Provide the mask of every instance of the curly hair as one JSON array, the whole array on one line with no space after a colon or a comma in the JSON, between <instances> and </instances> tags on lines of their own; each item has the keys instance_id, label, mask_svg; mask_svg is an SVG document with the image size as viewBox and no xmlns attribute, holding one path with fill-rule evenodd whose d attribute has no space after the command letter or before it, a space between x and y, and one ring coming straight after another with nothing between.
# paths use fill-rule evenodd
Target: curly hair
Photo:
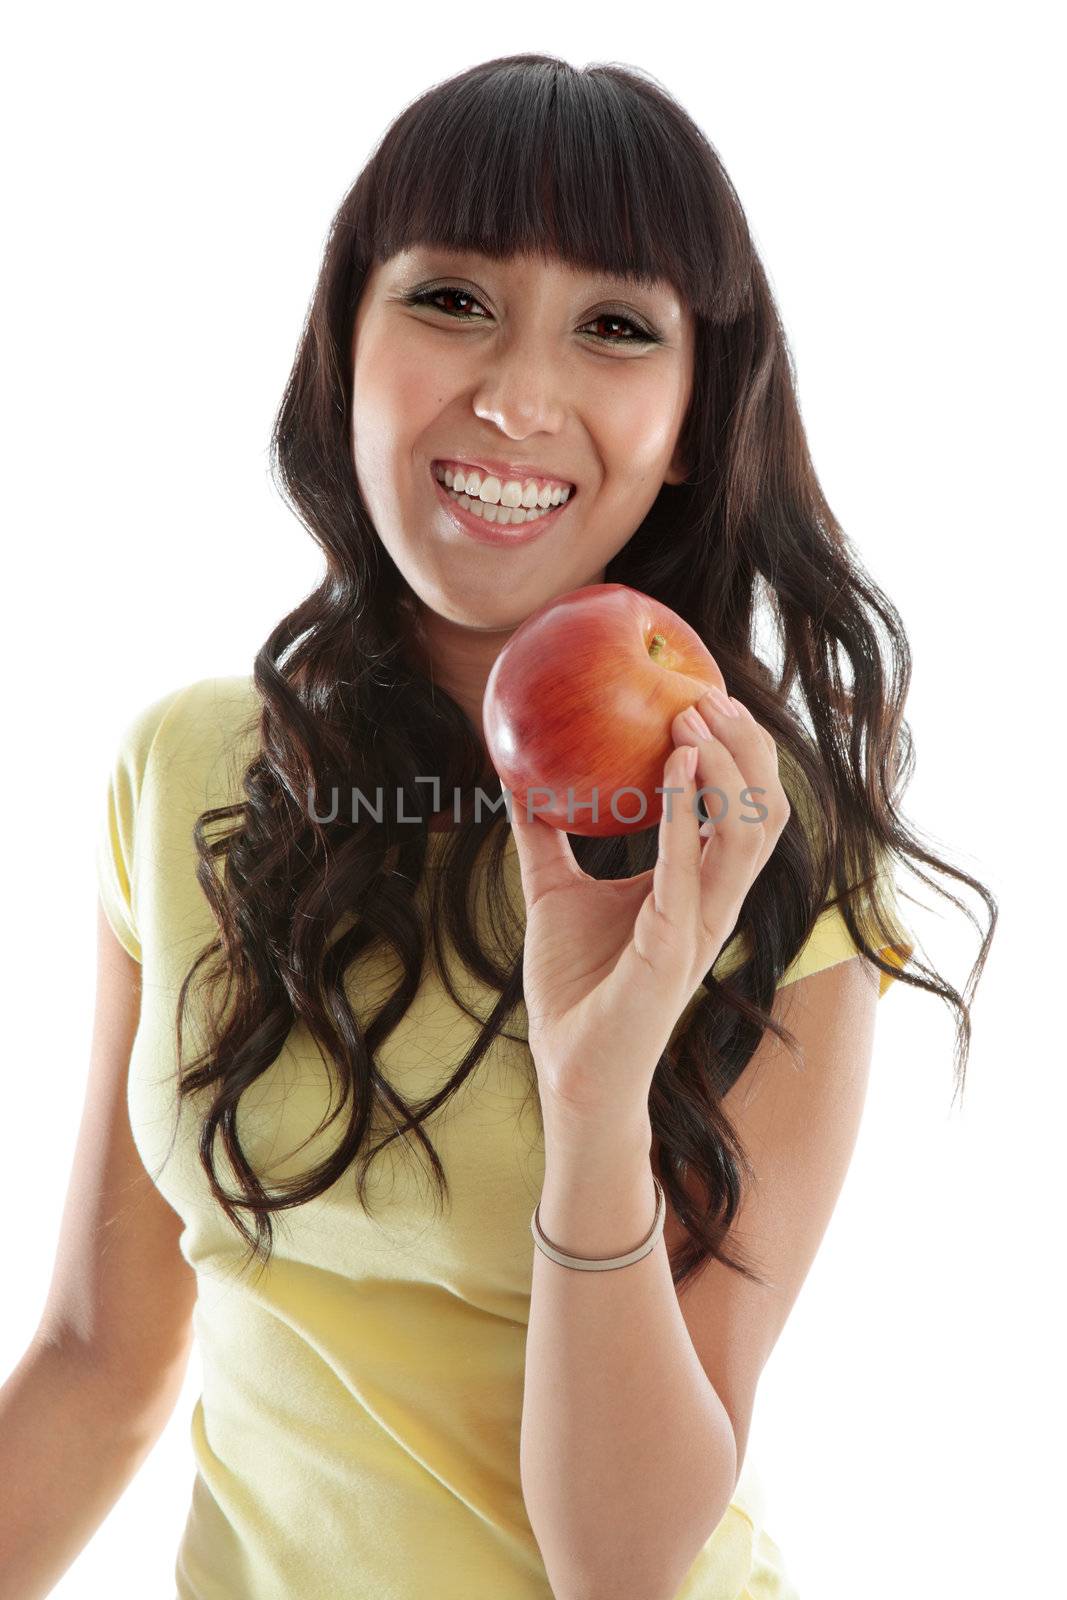
<instances>
[{"instance_id":1,"label":"curly hair","mask_svg":"<svg viewBox=\"0 0 1067 1600\"><path fill-rule=\"evenodd\" d=\"M669 605L709 644L728 686L776 740L794 815L745 900L734 935L744 959L720 982L710 970L657 1067L649 1100L656 1169L687 1234L670 1266L677 1286L713 1257L760 1281L726 1243L751 1167L721 1103L769 1028L792 1050L797 1040L769 1014L777 984L827 906L836 904L855 943L878 969L944 999L957 1013L955 1073L961 1091L970 1041L969 1004L996 926L997 903L983 884L926 849L899 811L913 763L904 709L912 662L900 615L863 566L823 495L808 450L785 332L739 200L712 144L651 76L611 63L576 68L550 55L521 54L484 62L428 89L393 121L337 210L274 429L270 457L277 487L326 557L322 582L273 629L254 659L259 747L243 775L243 801L203 812L196 823L197 875L219 929L184 978L176 1014L179 1063L185 1011L199 974L210 1010L206 1046L180 1073L180 1094L211 1091L198 1148L216 1198L257 1258L270 1260L273 1213L312 1200L355 1166L361 1202L370 1159L389 1141L415 1134L444 1193L448 1179L422 1124L458 1090L499 1036L524 1041L505 1026L522 1007L522 918L508 917L502 864L510 830L499 810L455 828L436 871L429 874L425 771L464 791L483 779L486 755L470 719L403 647L412 594L378 537L359 491L352 455L352 328L370 268L418 242L502 257L522 254L674 286L695 317L694 386L678 444L689 475L664 488L605 574ZM346 1121L328 1160L269 1193L242 1150L235 1113L242 1093L271 1067L293 1029L304 1029L339 1084ZM453 1001L482 1026L476 1041L437 1094L410 1107L378 1068L376 1051L413 1002L429 945ZM899 864L978 921L926 868L977 891L990 918L964 994L914 955L880 890ZM599 878L624 877L655 864L657 828L615 837L570 836L579 865ZM307 797L338 784L397 795L417 827L309 815ZM350 967L372 945L394 952L398 982L364 1027L352 1002ZM450 977L442 938L499 998L487 1018L472 1012ZM471 886L484 867L489 918L483 927L471 910ZM239 1185L229 1194L214 1166L218 1135ZM374 1144L371 1117L379 1107L392 1127ZM429 916L417 892L429 883Z\"/></svg>"}]
</instances>

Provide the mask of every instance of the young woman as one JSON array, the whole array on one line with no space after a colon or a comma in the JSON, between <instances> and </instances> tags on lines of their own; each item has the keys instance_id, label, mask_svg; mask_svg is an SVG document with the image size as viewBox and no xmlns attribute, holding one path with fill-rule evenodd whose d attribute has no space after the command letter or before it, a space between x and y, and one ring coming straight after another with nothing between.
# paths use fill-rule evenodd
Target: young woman
<instances>
[{"instance_id":1,"label":"young woman","mask_svg":"<svg viewBox=\"0 0 1067 1600\"><path fill-rule=\"evenodd\" d=\"M983 886L922 848L898 811L912 756L903 711L911 664L899 615L862 566L821 493L801 425L788 346L740 205L713 149L677 104L642 73L525 54L480 65L432 89L399 115L339 208L273 437L278 482L326 558L322 583L271 632L247 676L201 678L131 712L110 780L100 840L100 1005L90 1107L41 1335L9 1385L11 1437L26 1439L11 1570L25 1595L46 1594L136 1471L174 1406L195 1328L205 1377L191 1425L197 1472L175 1575L181 1600L472 1600L713 1600L793 1596L745 1453L757 1384L828 1225L860 1123L878 999L896 975L957 1008L963 1076L970 1018L961 994L922 962L896 908L895 869L910 857L978 890L992 914L971 982L984 965L997 909ZM569 836L501 801L480 718L488 671L515 627L547 600L596 582L622 582L669 605L707 641L730 691L675 719L663 785L721 790L728 802L705 838L691 803L629 837ZM64 1491L47 1496L40 1434L63 1416ZM742 822L745 787L764 790L765 819Z\"/></svg>"}]
</instances>

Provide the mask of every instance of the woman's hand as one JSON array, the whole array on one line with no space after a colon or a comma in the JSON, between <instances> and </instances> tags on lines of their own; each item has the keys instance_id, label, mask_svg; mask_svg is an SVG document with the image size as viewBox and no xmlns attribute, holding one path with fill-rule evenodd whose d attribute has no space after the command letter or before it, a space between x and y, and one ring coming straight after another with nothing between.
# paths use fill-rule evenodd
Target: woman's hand
<instances>
[{"instance_id":1,"label":"woman's hand","mask_svg":"<svg viewBox=\"0 0 1067 1600\"><path fill-rule=\"evenodd\" d=\"M711 693L696 703L714 733L709 740L694 733L681 712L671 726L676 747L665 764L663 784L685 792L665 796L655 868L625 880L600 881L584 873L576 863L566 832L528 815L521 803L510 806L526 906L524 985L530 1041L542 1097L566 1113L646 1113L653 1073L678 1018L735 927L749 888L768 860L790 815L773 739L736 700L720 697L739 714L724 713ZM709 791L706 806L715 824L702 840L695 798L697 787ZM696 780L685 778L687 751L696 746Z\"/></svg>"}]
</instances>

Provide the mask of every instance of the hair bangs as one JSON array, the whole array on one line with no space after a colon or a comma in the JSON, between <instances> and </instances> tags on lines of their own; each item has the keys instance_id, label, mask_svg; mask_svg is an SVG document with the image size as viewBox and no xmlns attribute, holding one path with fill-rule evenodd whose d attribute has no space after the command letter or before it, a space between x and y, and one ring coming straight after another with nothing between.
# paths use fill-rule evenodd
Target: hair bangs
<instances>
[{"instance_id":1,"label":"hair bangs","mask_svg":"<svg viewBox=\"0 0 1067 1600\"><path fill-rule=\"evenodd\" d=\"M697 150L685 139L672 102L659 89L594 66L580 71L552 57L527 57L457 75L409 107L392 125L376 156L372 258L381 262L418 244L477 253L493 259L533 255L560 260L578 270L605 273L635 284L670 283L693 313L713 323L731 323L751 302L750 241L722 225L726 210L708 182L708 149Z\"/></svg>"}]
</instances>

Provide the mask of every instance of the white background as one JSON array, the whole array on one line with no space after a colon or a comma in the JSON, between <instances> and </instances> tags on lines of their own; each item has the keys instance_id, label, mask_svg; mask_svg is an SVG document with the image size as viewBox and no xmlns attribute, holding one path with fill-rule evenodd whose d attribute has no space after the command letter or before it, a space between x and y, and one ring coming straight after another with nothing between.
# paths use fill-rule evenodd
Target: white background
<instances>
[{"instance_id":1,"label":"white background","mask_svg":"<svg viewBox=\"0 0 1067 1600\"><path fill-rule=\"evenodd\" d=\"M915 659L908 713L918 757L905 811L934 848L991 884L1003 912L976 1009L964 1109L951 1106L952 1015L936 1000L897 984L880 1007L873 1084L854 1164L823 1247L761 1384L750 1448L770 1488L769 1524L804 1600L1051 1593L1062 1490L1061 1151L1064 1114L1057 901L1063 894L1057 676L1063 639L1063 258L1056 241L1063 146L1051 109L1060 76L1039 6L602 6L356 8L307 5L25 7L8 39L2 118L6 244L2 265L6 677L4 1119L0 1191L7 1259L0 1367L8 1373L35 1329L47 1287L81 1108L91 1028L96 912L92 851L106 771L118 732L132 712L169 689L207 675L245 672L269 628L315 581L319 558L268 482L265 449L333 211L389 120L427 86L478 60L522 50L637 65L653 72L709 134L738 189L785 316L814 462L832 507L904 617ZM188 1422L201 1377L195 1353L183 1396L153 1455L56 1590L63 1599L167 1597L192 1483ZM964 916L930 895L933 912L912 914L928 956L962 987L978 944Z\"/></svg>"}]
</instances>

